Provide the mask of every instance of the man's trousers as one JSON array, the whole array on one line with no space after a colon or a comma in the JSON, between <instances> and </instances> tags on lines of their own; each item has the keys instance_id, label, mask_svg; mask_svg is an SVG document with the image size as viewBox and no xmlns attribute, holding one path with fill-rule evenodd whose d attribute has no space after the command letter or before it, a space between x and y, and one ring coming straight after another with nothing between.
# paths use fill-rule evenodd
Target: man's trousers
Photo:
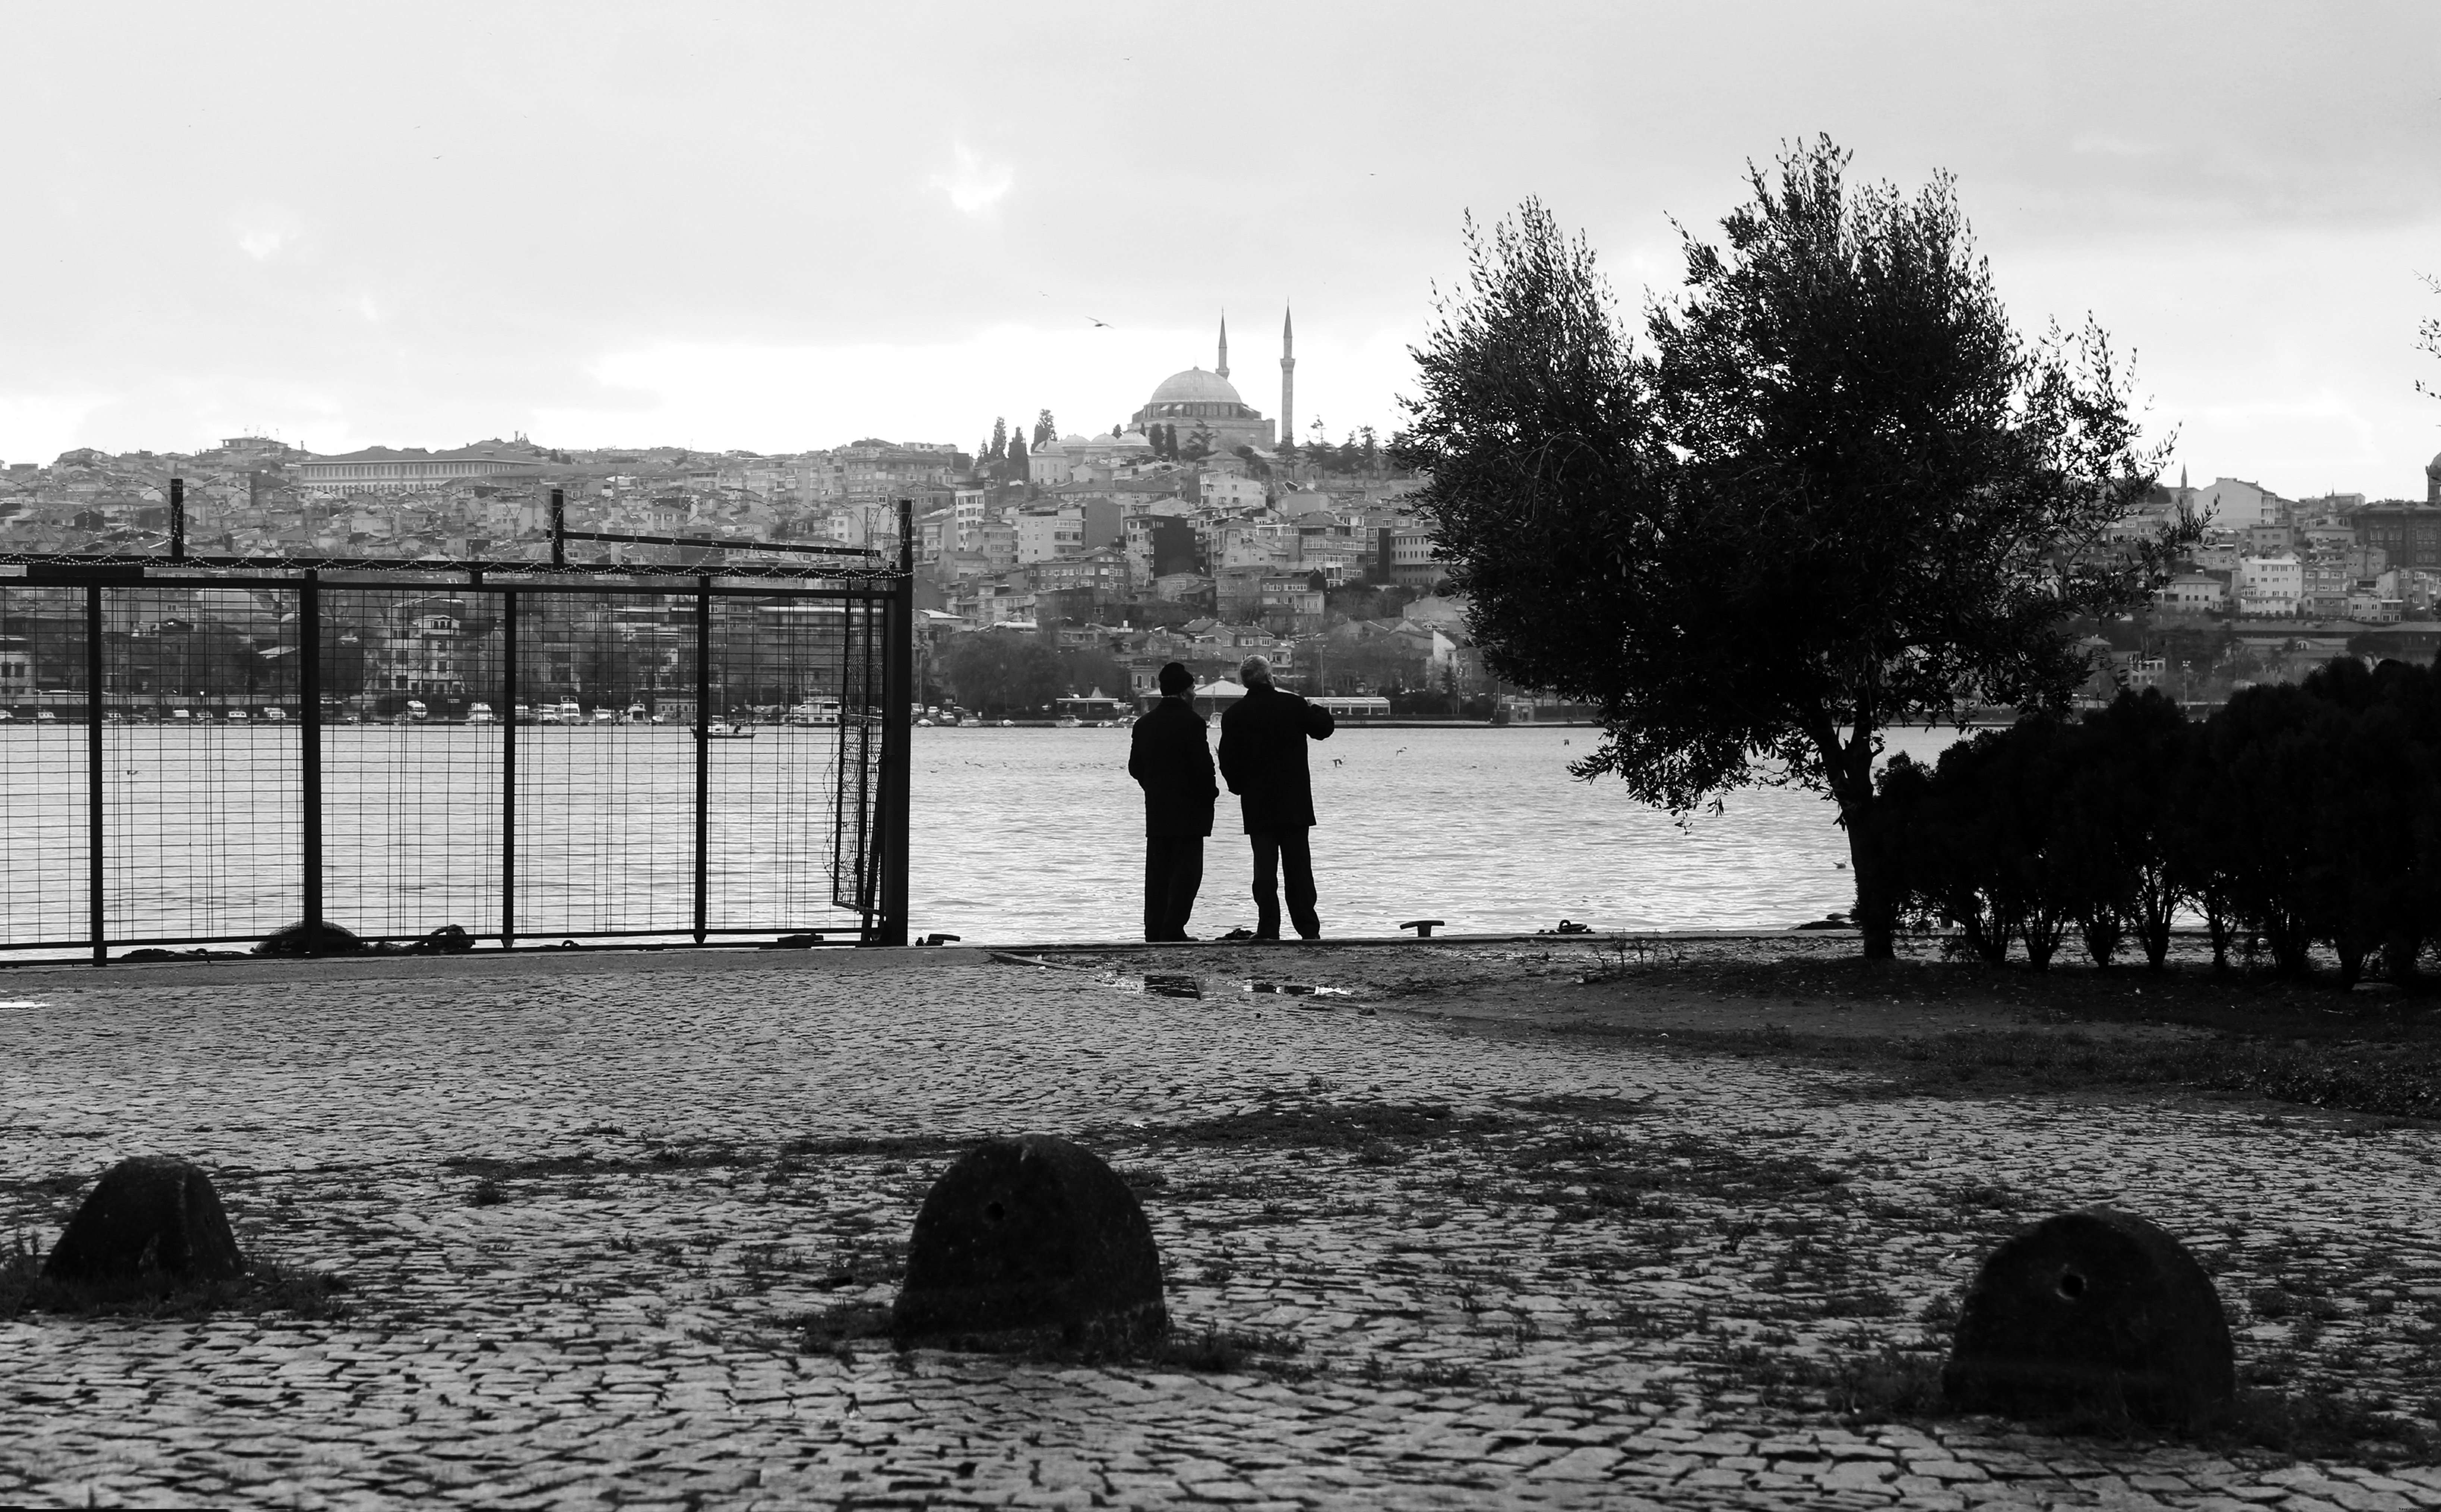
<instances>
[{"instance_id":1,"label":"man's trousers","mask_svg":"<svg viewBox=\"0 0 2441 1512\"><path fill-rule=\"evenodd\" d=\"M1253 896L1259 911L1256 938L1279 938L1280 928L1278 873L1285 868L1289 916L1299 937L1316 939L1321 931L1315 907L1317 892L1311 867L1308 827L1248 834L1254 855Z\"/></svg>"},{"instance_id":2,"label":"man's trousers","mask_svg":"<svg viewBox=\"0 0 2441 1512\"><path fill-rule=\"evenodd\" d=\"M1184 940L1202 876L1202 836L1148 837L1147 839L1144 933L1148 942Z\"/></svg>"}]
</instances>

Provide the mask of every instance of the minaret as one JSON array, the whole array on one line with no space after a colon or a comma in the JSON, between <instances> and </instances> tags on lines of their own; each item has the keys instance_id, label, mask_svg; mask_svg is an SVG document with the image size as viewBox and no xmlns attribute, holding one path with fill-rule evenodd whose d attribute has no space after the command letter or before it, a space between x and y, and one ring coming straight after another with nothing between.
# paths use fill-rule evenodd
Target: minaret
<instances>
[{"instance_id":1,"label":"minaret","mask_svg":"<svg viewBox=\"0 0 2441 1512\"><path fill-rule=\"evenodd\" d=\"M1292 446L1294 442L1293 402L1293 370L1295 364L1293 352L1293 315L1284 308L1283 337L1283 354L1281 360L1281 391L1279 444Z\"/></svg>"},{"instance_id":2,"label":"minaret","mask_svg":"<svg viewBox=\"0 0 2441 1512\"><path fill-rule=\"evenodd\" d=\"M1226 329L1225 311L1220 315L1218 362L1216 369L1217 376L1225 381L1229 377L1228 350Z\"/></svg>"}]
</instances>

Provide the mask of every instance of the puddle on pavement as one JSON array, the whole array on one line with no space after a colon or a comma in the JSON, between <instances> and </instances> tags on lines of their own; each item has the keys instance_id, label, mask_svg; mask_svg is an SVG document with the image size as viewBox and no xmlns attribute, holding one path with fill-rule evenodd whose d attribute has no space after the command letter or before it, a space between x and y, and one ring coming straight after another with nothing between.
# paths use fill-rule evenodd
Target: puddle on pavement
<instances>
[{"instance_id":1,"label":"puddle on pavement","mask_svg":"<svg viewBox=\"0 0 2441 1512\"><path fill-rule=\"evenodd\" d=\"M1351 999L1357 995L1349 988L1256 979L1207 983L1194 975L1179 973L1119 974L1109 979L1111 985L1119 990L1141 995L1201 999L1212 992L1280 996L1303 999L1298 1006L1326 1011L1331 999Z\"/></svg>"}]
</instances>

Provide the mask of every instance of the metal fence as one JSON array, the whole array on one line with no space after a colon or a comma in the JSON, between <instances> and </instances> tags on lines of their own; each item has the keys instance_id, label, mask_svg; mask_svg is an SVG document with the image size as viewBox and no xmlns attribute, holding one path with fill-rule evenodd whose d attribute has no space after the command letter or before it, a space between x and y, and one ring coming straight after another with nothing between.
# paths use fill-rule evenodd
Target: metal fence
<instances>
[{"instance_id":1,"label":"metal fence","mask_svg":"<svg viewBox=\"0 0 2441 1512\"><path fill-rule=\"evenodd\" d=\"M905 944L911 565L900 557L688 571L623 566L615 576L534 563L479 564L18 559L0 589L0 951L88 951L97 963L126 947L253 944L290 925L338 926L370 942L415 942L449 925L505 945L583 940L823 935L826 942Z\"/></svg>"}]
</instances>

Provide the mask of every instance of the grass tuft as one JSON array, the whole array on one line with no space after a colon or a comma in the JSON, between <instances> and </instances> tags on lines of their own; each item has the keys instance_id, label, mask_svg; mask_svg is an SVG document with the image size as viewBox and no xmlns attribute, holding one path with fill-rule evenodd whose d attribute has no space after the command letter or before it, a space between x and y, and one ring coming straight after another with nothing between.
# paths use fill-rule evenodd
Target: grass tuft
<instances>
[{"instance_id":1,"label":"grass tuft","mask_svg":"<svg viewBox=\"0 0 2441 1512\"><path fill-rule=\"evenodd\" d=\"M0 1259L0 1322L37 1312L66 1317L118 1317L168 1321L190 1321L220 1312L255 1313L279 1312L315 1321L345 1317L350 1309L341 1297L349 1286L338 1274L296 1269L262 1260L248 1261L242 1275L234 1280L193 1283L154 1271L116 1282L88 1285L60 1282L43 1275L40 1251L20 1233Z\"/></svg>"}]
</instances>

